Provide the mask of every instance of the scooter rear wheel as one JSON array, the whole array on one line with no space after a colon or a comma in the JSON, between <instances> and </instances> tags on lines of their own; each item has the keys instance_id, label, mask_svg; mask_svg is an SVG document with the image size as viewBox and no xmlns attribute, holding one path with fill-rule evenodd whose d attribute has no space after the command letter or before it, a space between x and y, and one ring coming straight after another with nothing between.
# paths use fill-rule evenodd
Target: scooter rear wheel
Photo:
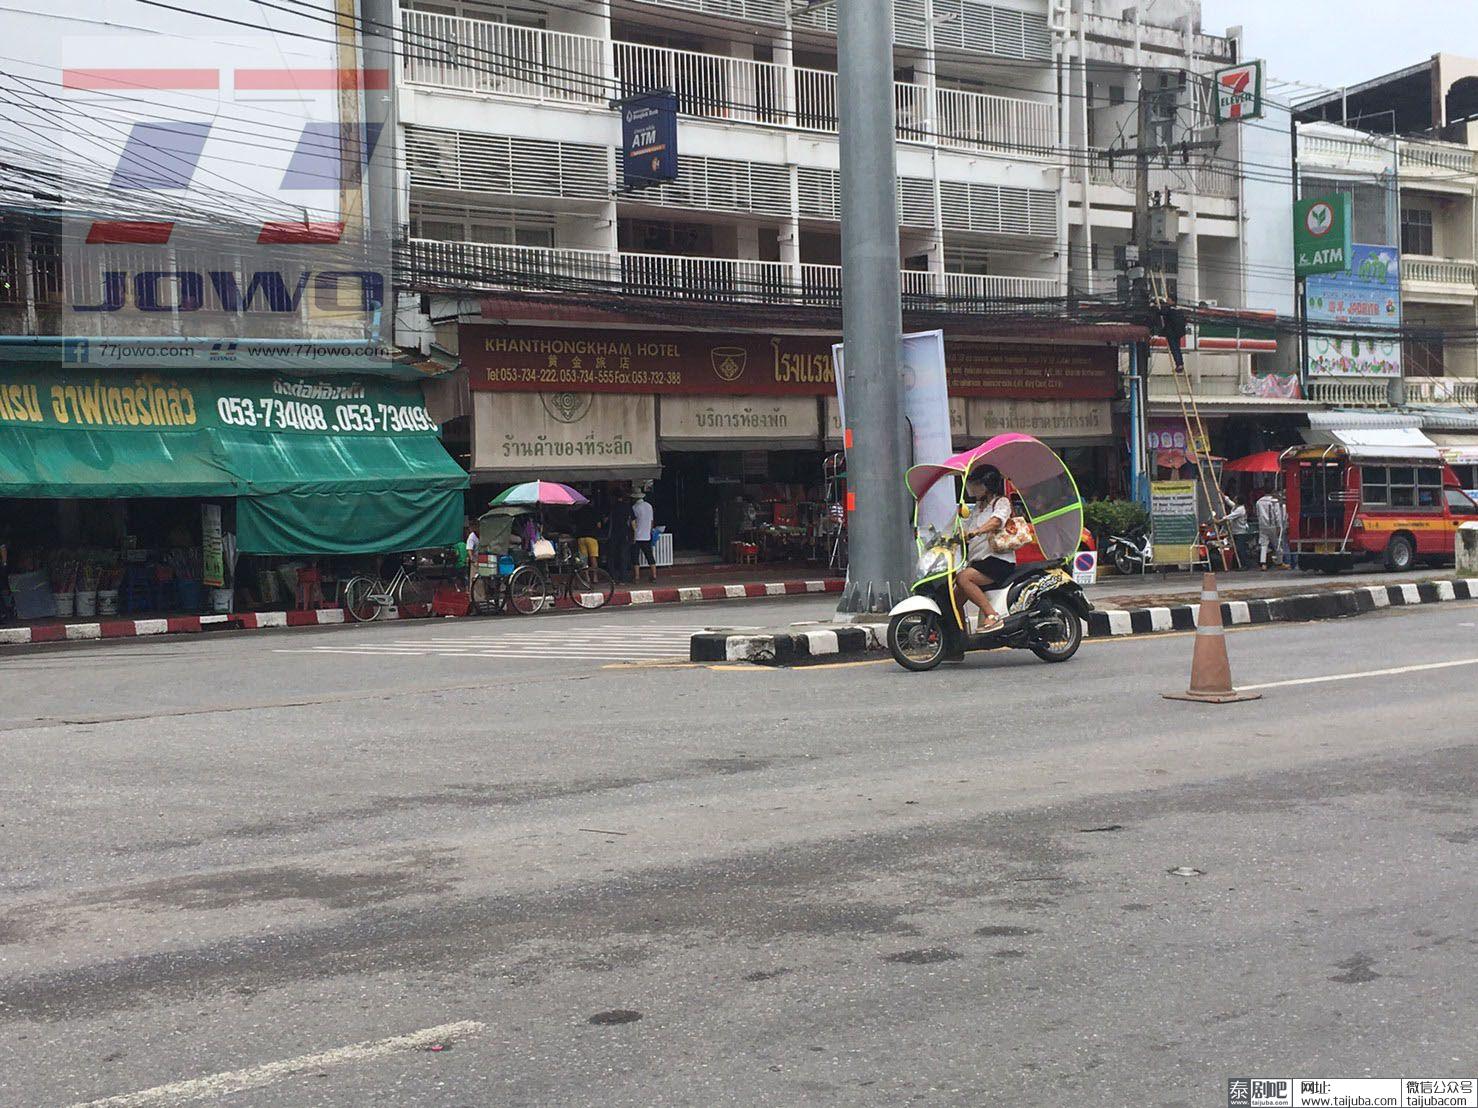
<instances>
[{"instance_id":1,"label":"scooter rear wheel","mask_svg":"<svg viewBox=\"0 0 1478 1108\"><path fill-rule=\"evenodd\" d=\"M1057 663L1066 661L1074 655L1081 645L1083 634L1083 624L1078 614L1070 606L1057 600L1048 600L1041 607L1040 616L1052 619L1061 625L1061 636L1049 641L1037 643L1030 648L1035 655L1044 662Z\"/></svg>"},{"instance_id":2,"label":"scooter rear wheel","mask_svg":"<svg viewBox=\"0 0 1478 1108\"><path fill-rule=\"evenodd\" d=\"M941 616L932 610L906 612L893 617L888 624L887 639L890 652L897 664L911 671L922 672L934 669L943 661L947 647L945 630Z\"/></svg>"}]
</instances>

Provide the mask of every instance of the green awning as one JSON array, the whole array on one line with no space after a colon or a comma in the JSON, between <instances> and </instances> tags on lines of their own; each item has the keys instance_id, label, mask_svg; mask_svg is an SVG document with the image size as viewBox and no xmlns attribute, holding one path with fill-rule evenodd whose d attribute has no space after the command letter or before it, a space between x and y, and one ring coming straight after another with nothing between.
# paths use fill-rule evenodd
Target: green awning
<instances>
[{"instance_id":1,"label":"green awning","mask_svg":"<svg viewBox=\"0 0 1478 1108\"><path fill-rule=\"evenodd\" d=\"M72 498L236 496L239 485L217 456L218 445L210 430L164 432L146 429L92 431L47 426L24 429L0 425L0 497L61 499Z\"/></svg>"},{"instance_id":2,"label":"green awning","mask_svg":"<svg viewBox=\"0 0 1478 1108\"><path fill-rule=\"evenodd\" d=\"M469 479L433 435L325 438L247 433L232 429L223 433L232 467L252 489L252 495L237 501L237 535L239 551L248 554L339 554L398 551L455 545L460 539L464 512L462 492Z\"/></svg>"},{"instance_id":3,"label":"green awning","mask_svg":"<svg viewBox=\"0 0 1478 1108\"><path fill-rule=\"evenodd\" d=\"M0 497L54 498L203 497L237 498L237 546L242 553L271 555L376 553L455 545L460 539L467 474L446 452L434 432L417 386L381 382L316 384L265 377L162 378L151 376L78 379L45 370L0 376Z\"/></svg>"}]
</instances>

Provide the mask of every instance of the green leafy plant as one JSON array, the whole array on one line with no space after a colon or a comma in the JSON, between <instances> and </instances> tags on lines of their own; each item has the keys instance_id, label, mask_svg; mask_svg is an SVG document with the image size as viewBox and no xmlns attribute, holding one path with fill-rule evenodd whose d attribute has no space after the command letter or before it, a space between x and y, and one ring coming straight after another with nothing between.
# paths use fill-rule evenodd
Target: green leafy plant
<instances>
[{"instance_id":1,"label":"green leafy plant","mask_svg":"<svg viewBox=\"0 0 1478 1108\"><path fill-rule=\"evenodd\" d=\"M1125 500L1097 500L1084 503L1084 524L1093 534L1100 547L1112 535L1122 535L1146 525L1149 518L1147 510L1138 502Z\"/></svg>"}]
</instances>

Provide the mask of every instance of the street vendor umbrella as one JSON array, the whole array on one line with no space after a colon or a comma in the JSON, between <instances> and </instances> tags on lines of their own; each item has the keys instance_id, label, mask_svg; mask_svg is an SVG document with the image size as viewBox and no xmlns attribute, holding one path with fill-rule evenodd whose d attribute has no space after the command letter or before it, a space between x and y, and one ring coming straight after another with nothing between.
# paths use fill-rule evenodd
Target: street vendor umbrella
<instances>
[{"instance_id":1,"label":"street vendor umbrella","mask_svg":"<svg viewBox=\"0 0 1478 1108\"><path fill-rule=\"evenodd\" d=\"M510 506L529 506L538 505L578 507L589 503L588 499L576 490L564 484L539 480L519 484L503 491L490 502L489 507Z\"/></svg>"},{"instance_id":2,"label":"street vendor umbrella","mask_svg":"<svg viewBox=\"0 0 1478 1108\"><path fill-rule=\"evenodd\" d=\"M1268 450L1228 462L1223 468L1222 473L1277 474L1281 469L1281 452Z\"/></svg>"}]
</instances>

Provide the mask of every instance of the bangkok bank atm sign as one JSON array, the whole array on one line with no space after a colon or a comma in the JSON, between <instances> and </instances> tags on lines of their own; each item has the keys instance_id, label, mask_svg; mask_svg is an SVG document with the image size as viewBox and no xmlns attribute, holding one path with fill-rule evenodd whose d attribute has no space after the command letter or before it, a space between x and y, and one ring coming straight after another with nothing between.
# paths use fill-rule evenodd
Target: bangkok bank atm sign
<instances>
[{"instance_id":1,"label":"bangkok bank atm sign","mask_svg":"<svg viewBox=\"0 0 1478 1108\"><path fill-rule=\"evenodd\" d=\"M664 181L675 180L678 176L677 119L677 99L673 93L661 92L632 97L620 102L622 116L624 184L627 189L641 188Z\"/></svg>"}]
</instances>

